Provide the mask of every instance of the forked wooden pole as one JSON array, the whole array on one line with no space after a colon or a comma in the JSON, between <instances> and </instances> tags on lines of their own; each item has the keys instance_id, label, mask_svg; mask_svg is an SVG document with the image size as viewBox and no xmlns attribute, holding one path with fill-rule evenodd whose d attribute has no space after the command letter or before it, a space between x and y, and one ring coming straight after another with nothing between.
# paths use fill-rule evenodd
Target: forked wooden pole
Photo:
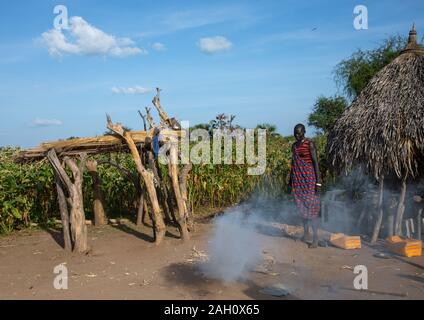
<instances>
[{"instance_id":1,"label":"forked wooden pole","mask_svg":"<svg viewBox=\"0 0 424 320\"><path fill-rule=\"evenodd\" d=\"M143 164L138 150L131 136L128 132L124 130L120 124L113 124L110 116L107 116L107 127L118 135L125 140L130 150L137 169L137 170L143 179L149 197L153 212L152 216L154 220L154 225L155 243L157 244L161 243L165 236L166 229L161 212L154 183L153 174L151 171L146 170Z\"/></svg>"},{"instance_id":2,"label":"forked wooden pole","mask_svg":"<svg viewBox=\"0 0 424 320\"><path fill-rule=\"evenodd\" d=\"M69 216L71 239L73 243L73 251L80 253L84 253L88 251L87 232L87 228L85 222L85 216L83 204L82 186L83 178L83 173L85 165L86 155L85 153L80 154L80 162L79 167L73 159L66 157L63 159L65 164L70 168L73 176L73 182L72 182L58 158L54 149L48 151L47 157L55 172L57 181L61 186L67 201L70 208L70 212ZM66 218L61 222L66 224ZM63 241L68 241L65 237ZM63 209L63 215L65 212L64 207Z\"/></svg>"},{"instance_id":3,"label":"forked wooden pole","mask_svg":"<svg viewBox=\"0 0 424 320\"><path fill-rule=\"evenodd\" d=\"M168 162L169 169L169 173L174 193L178 208L178 212L177 221L181 236L182 240L189 240L189 235L186 221L187 219L187 211L186 205L183 199L181 194L180 185L178 179L178 151L177 144L175 140L171 140L170 144L170 148L169 163Z\"/></svg>"},{"instance_id":4,"label":"forked wooden pole","mask_svg":"<svg viewBox=\"0 0 424 320\"><path fill-rule=\"evenodd\" d=\"M402 230L401 229L404 211L405 211L405 205L404 205L406 193L407 186L406 181L406 179L403 179L402 182L397 211L396 215L395 228L395 233L396 235L400 235Z\"/></svg>"},{"instance_id":5,"label":"forked wooden pole","mask_svg":"<svg viewBox=\"0 0 424 320\"><path fill-rule=\"evenodd\" d=\"M93 200L94 222L95 226L101 226L107 224L107 221L104 209L104 200L102 191L101 187L102 183L97 171L97 165L98 165L96 161L92 160L93 161L87 161L86 166L88 171L92 178L92 185L94 201Z\"/></svg>"},{"instance_id":6,"label":"forked wooden pole","mask_svg":"<svg viewBox=\"0 0 424 320\"><path fill-rule=\"evenodd\" d=\"M72 251L72 243L71 239L70 230L69 212L68 210L66 197L64 192L63 187L56 171L54 172L55 176L56 188L57 189L58 197L59 208L61 217L62 225L62 234L64 242L64 249L67 251Z\"/></svg>"},{"instance_id":7,"label":"forked wooden pole","mask_svg":"<svg viewBox=\"0 0 424 320\"><path fill-rule=\"evenodd\" d=\"M379 180L379 192L378 209L378 213L373 232L371 239L371 244L375 244L378 238L380 231L382 223L383 217L383 211L384 181L384 176L381 176Z\"/></svg>"}]
</instances>

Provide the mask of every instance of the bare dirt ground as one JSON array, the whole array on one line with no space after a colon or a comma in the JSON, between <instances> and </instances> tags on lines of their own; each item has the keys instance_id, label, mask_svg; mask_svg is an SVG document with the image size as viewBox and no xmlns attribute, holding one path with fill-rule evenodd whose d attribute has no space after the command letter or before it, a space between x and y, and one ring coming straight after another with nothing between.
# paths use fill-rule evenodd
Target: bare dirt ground
<instances>
[{"instance_id":1,"label":"bare dirt ground","mask_svg":"<svg viewBox=\"0 0 424 320\"><path fill-rule=\"evenodd\" d=\"M178 230L170 228L166 239L159 247L152 243L151 228L137 227L130 223L123 225L89 229L89 241L93 251L86 255L66 254L59 243L60 233L56 231L46 231L40 230L19 232L0 239L0 299L7 299L212 299L278 299L261 293L260 289L273 284L282 283L292 290L292 294L281 299L424 299L424 257L408 258L393 256L389 259L376 258L372 255L382 248L365 245L359 250L344 250L332 247L308 248L304 243L282 236L281 230L274 226L269 227L272 232L260 232L267 255L273 257L272 272L246 272L240 281L229 283L207 278L203 275L193 253L206 252L209 238L213 229L213 221L206 219L197 222L197 228L190 241L183 243L177 238ZM357 265L366 265L369 273L369 291L358 291L353 289L354 272L352 268ZM53 286L54 277L53 268L62 263L67 263L69 281L67 290L56 290Z\"/></svg>"}]
</instances>

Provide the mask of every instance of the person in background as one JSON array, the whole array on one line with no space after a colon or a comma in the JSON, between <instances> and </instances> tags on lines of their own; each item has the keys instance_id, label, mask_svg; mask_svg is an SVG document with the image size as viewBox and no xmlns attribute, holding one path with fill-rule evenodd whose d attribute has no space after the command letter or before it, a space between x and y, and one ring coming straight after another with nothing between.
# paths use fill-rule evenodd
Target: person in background
<instances>
[{"instance_id":1,"label":"person in background","mask_svg":"<svg viewBox=\"0 0 424 320\"><path fill-rule=\"evenodd\" d=\"M316 151L314 143L305 137L306 130L304 124L297 124L294 129L294 136L297 140L292 146L292 160L289 186L294 197L298 212L302 219L304 228L304 235L302 239L304 242L308 242L310 238L310 226L312 226L313 234L312 243L308 246L315 249L318 245L318 224L320 212L320 198L319 193L322 185Z\"/></svg>"},{"instance_id":2,"label":"person in background","mask_svg":"<svg viewBox=\"0 0 424 320\"><path fill-rule=\"evenodd\" d=\"M160 149L160 131L156 126L154 129L152 143L152 147L154 154L155 158L157 159L159 155Z\"/></svg>"}]
</instances>

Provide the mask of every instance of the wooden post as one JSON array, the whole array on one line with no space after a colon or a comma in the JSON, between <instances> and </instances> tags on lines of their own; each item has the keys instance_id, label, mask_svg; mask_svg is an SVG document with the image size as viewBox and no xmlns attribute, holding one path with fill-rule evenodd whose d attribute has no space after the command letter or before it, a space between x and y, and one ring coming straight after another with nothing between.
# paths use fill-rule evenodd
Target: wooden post
<instances>
[{"instance_id":1,"label":"wooden post","mask_svg":"<svg viewBox=\"0 0 424 320\"><path fill-rule=\"evenodd\" d=\"M163 109L161 105L160 98L160 93L161 89L160 88L156 88L157 92L156 96L153 98L152 103L156 108L158 112L162 123L166 125L172 126L172 125L169 120L169 116L167 114Z\"/></svg>"},{"instance_id":2,"label":"wooden post","mask_svg":"<svg viewBox=\"0 0 424 320\"><path fill-rule=\"evenodd\" d=\"M419 240L421 240L422 236L422 218L423 208L419 209L416 220L417 220L417 237L415 237Z\"/></svg>"},{"instance_id":3,"label":"wooden post","mask_svg":"<svg viewBox=\"0 0 424 320\"><path fill-rule=\"evenodd\" d=\"M178 160L178 152L176 140L171 138L170 145L170 151L168 164L169 166L169 172L175 197L177 203L178 211L177 223L179 228L182 240L189 240L189 235L186 222L187 216L186 207L183 199L181 194L180 187L178 179L178 166L177 168Z\"/></svg>"},{"instance_id":4,"label":"wooden post","mask_svg":"<svg viewBox=\"0 0 424 320\"><path fill-rule=\"evenodd\" d=\"M151 129L155 127L155 125L152 117L150 113L150 108L148 107L145 108L146 112L146 115L150 128Z\"/></svg>"},{"instance_id":5,"label":"wooden post","mask_svg":"<svg viewBox=\"0 0 424 320\"><path fill-rule=\"evenodd\" d=\"M395 235L396 223L396 216L395 212L397 205L397 199L393 196L391 195L387 198L390 198L385 200L386 204L385 208L387 211L386 216L387 214L386 223L387 231L385 235L387 237L389 237Z\"/></svg>"},{"instance_id":6,"label":"wooden post","mask_svg":"<svg viewBox=\"0 0 424 320\"><path fill-rule=\"evenodd\" d=\"M167 126L174 129L181 129L181 126L175 118L170 118L164 110L161 104L160 99L160 93L161 89L156 87L157 93L153 100L152 101L153 104L156 108L159 114L161 121L162 126Z\"/></svg>"},{"instance_id":7,"label":"wooden post","mask_svg":"<svg viewBox=\"0 0 424 320\"><path fill-rule=\"evenodd\" d=\"M79 167L73 159L66 157L65 156L64 161L71 170L74 180L74 184L72 185L71 200L72 201L70 215L71 233L74 237L74 251L80 253L84 253L88 251L87 232L87 227L85 223L85 216L83 204L82 184L83 182L83 172L85 164L85 155L81 153L80 158L81 158Z\"/></svg>"},{"instance_id":8,"label":"wooden post","mask_svg":"<svg viewBox=\"0 0 424 320\"><path fill-rule=\"evenodd\" d=\"M373 232L371 239L371 244L375 244L378 238L381 227L383 216L383 206L384 186L384 176L381 176L379 182L379 190L378 211L378 215L375 224Z\"/></svg>"},{"instance_id":9,"label":"wooden post","mask_svg":"<svg viewBox=\"0 0 424 320\"><path fill-rule=\"evenodd\" d=\"M163 194L164 200L164 207L165 205L168 211L168 215L169 219L171 219L172 222L177 223L177 221L174 210L174 204L171 197L170 192L164 180L160 170L158 170L161 188Z\"/></svg>"},{"instance_id":10,"label":"wooden post","mask_svg":"<svg viewBox=\"0 0 424 320\"><path fill-rule=\"evenodd\" d=\"M357 232L360 232L361 228L361 226L363 219L364 218L366 213L368 209L368 206L365 204L364 204L360 214L359 218L357 222L356 227Z\"/></svg>"},{"instance_id":11,"label":"wooden post","mask_svg":"<svg viewBox=\"0 0 424 320\"><path fill-rule=\"evenodd\" d=\"M62 225L62 234L64 242L64 249L68 251L72 251L72 245L70 231L70 227L69 214L67 204L67 202L63 188L57 173L55 170L54 175L55 175L56 187L58 195L58 200L61 217Z\"/></svg>"},{"instance_id":12,"label":"wooden post","mask_svg":"<svg viewBox=\"0 0 424 320\"><path fill-rule=\"evenodd\" d=\"M407 187L406 182L406 178L402 180L401 190L399 198L399 201L396 216L395 229L395 233L396 235L400 235L402 230L401 229L402 222L405 209L404 200L405 202L406 189Z\"/></svg>"},{"instance_id":13,"label":"wooden post","mask_svg":"<svg viewBox=\"0 0 424 320\"><path fill-rule=\"evenodd\" d=\"M162 241L165 235L166 229L161 213L156 191L154 183L154 176L152 172L145 169L142 163L141 157L133 140L130 133L124 130L120 124L113 125L111 118L107 115L107 127L118 135L125 140L130 150L137 169L137 170L143 179L150 201L152 208L154 221L154 225L155 243L158 244Z\"/></svg>"},{"instance_id":14,"label":"wooden post","mask_svg":"<svg viewBox=\"0 0 424 320\"><path fill-rule=\"evenodd\" d=\"M189 205L187 187L187 181L188 173L191 171L192 167L192 163L191 163L184 165L183 169L180 171L179 180L181 195L184 202L184 207L186 215L187 224L189 231L194 231L194 217Z\"/></svg>"},{"instance_id":15,"label":"wooden post","mask_svg":"<svg viewBox=\"0 0 424 320\"><path fill-rule=\"evenodd\" d=\"M405 224L405 228L406 236L407 238L411 238L411 237L410 221L409 220L405 220L404 222Z\"/></svg>"},{"instance_id":16,"label":"wooden post","mask_svg":"<svg viewBox=\"0 0 424 320\"><path fill-rule=\"evenodd\" d=\"M146 200L148 199L144 199L143 206L143 213L142 218L142 222L145 226L147 224L145 218L146 220L146 216L149 216L151 219L151 214L149 212L147 202ZM153 222L153 219L150 220Z\"/></svg>"},{"instance_id":17,"label":"wooden post","mask_svg":"<svg viewBox=\"0 0 424 320\"><path fill-rule=\"evenodd\" d=\"M138 110L138 112L140 116L142 119L143 123L144 131L147 131L146 118L146 116L142 114L140 110Z\"/></svg>"},{"instance_id":18,"label":"wooden post","mask_svg":"<svg viewBox=\"0 0 424 320\"><path fill-rule=\"evenodd\" d=\"M141 190L141 193L138 194L137 211L136 225L139 226L142 224L144 207L144 201L145 203L144 196L144 192L145 191Z\"/></svg>"},{"instance_id":19,"label":"wooden post","mask_svg":"<svg viewBox=\"0 0 424 320\"><path fill-rule=\"evenodd\" d=\"M88 251L87 234L87 228L85 222L85 217L83 205L82 185L83 179L83 172L85 165L86 154L84 153L80 154L80 163L78 167L76 162L68 157L63 158L65 163L71 170L73 177L73 183L62 166L58 158L54 149L52 149L48 152L47 157L57 175L57 179L60 180L61 185L66 188L66 196L68 204L70 207L70 227L73 244L73 251L80 253L84 253Z\"/></svg>"},{"instance_id":20,"label":"wooden post","mask_svg":"<svg viewBox=\"0 0 424 320\"><path fill-rule=\"evenodd\" d=\"M92 185L94 201L93 203L94 221L95 226L99 226L107 224L107 220L105 214L103 202L104 202L101 186L102 183L97 171L97 161L87 161L86 166L88 171L92 178Z\"/></svg>"},{"instance_id":21,"label":"wooden post","mask_svg":"<svg viewBox=\"0 0 424 320\"><path fill-rule=\"evenodd\" d=\"M175 216L173 210L174 209L167 204L169 204L168 200L168 196L165 184L160 174L159 169L156 164L155 157L151 150L146 150L146 156L149 168L153 172L155 179L157 182L157 186L156 190L157 190L158 197L162 206L167 222L171 223L172 222L176 222Z\"/></svg>"}]
</instances>

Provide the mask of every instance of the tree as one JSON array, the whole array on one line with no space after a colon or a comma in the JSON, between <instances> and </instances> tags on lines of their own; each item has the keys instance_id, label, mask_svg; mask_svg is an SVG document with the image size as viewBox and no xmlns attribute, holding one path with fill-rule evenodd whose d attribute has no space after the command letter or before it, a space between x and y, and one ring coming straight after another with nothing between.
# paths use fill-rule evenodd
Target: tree
<instances>
[{"instance_id":1,"label":"tree","mask_svg":"<svg viewBox=\"0 0 424 320\"><path fill-rule=\"evenodd\" d=\"M233 123L236 116L235 115L231 115L227 116L227 115L223 113L216 115L215 119L210 121L209 124L209 130L212 134L213 129L218 129L231 132L237 129L242 128L238 125L234 125Z\"/></svg>"},{"instance_id":2,"label":"tree","mask_svg":"<svg viewBox=\"0 0 424 320\"><path fill-rule=\"evenodd\" d=\"M203 129L209 131L210 127L210 125L205 123L199 123L201 124L197 124L191 127L190 126L190 130Z\"/></svg>"},{"instance_id":3,"label":"tree","mask_svg":"<svg viewBox=\"0 0 424 320\"><path fill-rule=\"evenodd\" d=\"M366 86L375 74L399 56L401 52L405 47L407 42L406 38L399 36L392 36L381 43L377 48L370 50L358 50L352 54L349 58L341 61L335 68L335 81L343 90L349 98L354 99Z\"/></svg>"},{"instance_id":4,"label":"tree","mask_svg":"<svg viewBox=\"0 0 424 320\"><path fill-rule=\"evenodd\" d=\"M236 116L234 115L230 115L228 122L229 129L232 130L234 129L233 124L233 122Z\"/></svg>"},{"instance_id":5,"label":"tree","mask_svg":"<svg viewBox=\"0 0 424 320\"><path fill-rule=\"evenodd\" d=\"M340 96L328 97L320 96L317 100L314 105L313 112L309 115L308 120L308 125L313 126L324 133L328 133L331 129L335 122L341 115L348 105L347 101L344 97Z\"/></svg>"},{"instance_id":6,"label":"tree","mask_svg":"<svg viewBox=\"0 0 424 320\"><path fill-rule=\"evenodd\" d=\"M261 123L263 124L258 124L256 127L256 129L263 129L267 130L267 134L272 135L278 135L277 130L277 129L276 125L271 124L267 123Z\"/></svg>"},{"instance_id":7,"label":"tree","mask_svg":"<svg viewBox=\"0 0 424 320\"><path fill-rule=\"evenodd\" d=\"M223 113L222 114L218 114L215 119L210 121L210 125L211 129L224 129L227 125L228 121L228 117Z\"/></svg>"}]
</instances>

